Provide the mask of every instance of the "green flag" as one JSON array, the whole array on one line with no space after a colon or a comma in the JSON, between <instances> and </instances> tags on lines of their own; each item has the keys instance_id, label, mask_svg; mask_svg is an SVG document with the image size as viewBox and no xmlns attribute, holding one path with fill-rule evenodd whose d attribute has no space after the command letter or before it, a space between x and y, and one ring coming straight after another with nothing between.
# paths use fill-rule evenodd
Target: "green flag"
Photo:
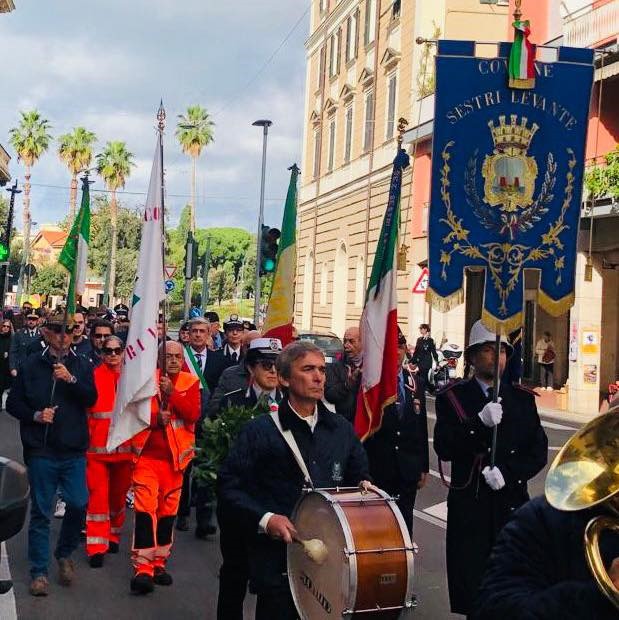
<instances>
[{"instance_id":1,"label":"green flag","mask_svg":"<svg viewBox=\"0 0 619 620\"><path fill-rule=\"evenodd\" d=\"M80 209L73 223L70 233L60 254L59 261L70 273L70 281L67 296L67 313L71 316L75 313L76 305L76 296L83 294L85 287L90 230L90 207L89 184L87 178L82 187L82 199Z\"/></svg>"}]
</instances>

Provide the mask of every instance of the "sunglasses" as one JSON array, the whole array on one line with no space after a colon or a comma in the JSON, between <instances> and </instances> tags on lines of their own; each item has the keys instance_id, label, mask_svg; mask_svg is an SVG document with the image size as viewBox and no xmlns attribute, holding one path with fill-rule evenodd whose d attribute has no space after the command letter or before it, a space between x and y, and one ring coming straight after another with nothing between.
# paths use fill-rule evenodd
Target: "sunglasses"
<instances>
[{"instance_id":1,"label":"sunglasses","mask_svg":"<svg viewBox=\"0 0 619 620\"><path fill-rule=\"evenodd\" d=\"M266 371L270 371L271 370L275 367L275 362L272 360L266 360L262 359L264 360L259 360L258 363L262 369Z\"/></svg>"},{"instance_id":2,"label":"sunglasses","mask_svg":"<svg viewBox=\"0 0 619 620\"><path fill-rule=\"evenodd\" d=\"M60 334L62 331L62 325L54 324L49 324L45 326L47 329L55 334ZM70 334L73 332L74 328L73 326L68 326L68 324L65 328L65 332L66 334Z\"/></svg>"},{"instance_id":3,"label":"sunglasses","mask_svg":"<svg viewBox=\"0 0 619 620\"><path fill-rule=\"evenodd\" d=\"M2 325L1 327L6 329L10 329L11 326L9 325Z\"/></svg>"},{"instance_id":4,"label":"sunglasses","mask_svg":"<svg viewBox=\"0 0 619 620\"><path fill-rule=\"evenodd\" d=\"M108 355L121 355L123 350L121 347L112 348L106 347L105 346L102 350L103 354Z\"/></svg>"},{"instance_id":5,"label":"sunglasses","mask_svg":"<svg viewBox=\"0 0 619 620\"><path fill-rule=\"evenodd\" d=\"M111 336L113 334L104 334L96 333L91 336L95 339L104 339Z\"/></svg>"}]
</instances>

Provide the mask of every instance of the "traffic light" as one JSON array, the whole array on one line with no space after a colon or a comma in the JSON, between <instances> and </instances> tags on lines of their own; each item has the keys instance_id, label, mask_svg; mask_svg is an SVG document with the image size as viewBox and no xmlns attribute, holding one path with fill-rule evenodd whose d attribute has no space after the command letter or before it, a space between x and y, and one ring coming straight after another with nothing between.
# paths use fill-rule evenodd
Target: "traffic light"
<instances>
[{"instance_id":1,"label":"traffic light","mask_svg":"<svg viewBox=\"0 0 619 620\"><path fill-rule=\"evenodd\" d=\"M263 225L261 237L260 266L260 275L267 275L273 273L275 269L278 250L278 244L281 234L279 229L267 227Z\"/></svg>"},{"instance_id":2,"label":"traffic light","mask_svg":"<svg viewBox=\"0 0 619 620\"><path fill-rule=\"evenodd\" d=\"M3 240L1 241L0 242L0 262L4 262L8 261L9 257L9 248L7 243Z\"/></svg>"},{"instance_id":3,"label":"traffic light","mask_svg":"<svg viewBox=\"0 0 619 620\"><path fill-rule=\"evenodd\" d=\"M187 235L184 273L185 279L193 279L197 276L198 253L198 242L194 239L191 231L189 231Z\"/></svg>"}]
</instances>

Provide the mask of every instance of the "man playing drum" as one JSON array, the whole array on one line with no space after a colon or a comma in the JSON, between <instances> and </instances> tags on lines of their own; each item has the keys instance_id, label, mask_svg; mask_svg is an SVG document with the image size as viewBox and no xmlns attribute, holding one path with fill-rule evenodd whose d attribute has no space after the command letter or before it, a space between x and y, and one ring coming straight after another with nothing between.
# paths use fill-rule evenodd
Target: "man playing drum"
<instances>
[{"instance_id":1,"label":"man playing drum","mask_svg":"<svg viewBox=\"0 0 619 620\"><path fill-rule=\"evenodd\" d=\"M249 422L241 431L219 473L218 482L218 499L226 511L235 511L249 541L250 589L257 594L256 620L277 618L283 620L297 617L286 574L286 546L299 537L289 517L305 486L329 488L362 485L367 488L368 466L365 452L352 427L344 418L330 412L322 403L325 380L325 361L322 352L310 342L300 341L289 344L277 358L277 372L285 394L277 414L265 414Z\"/></svg>"}]
</instances>

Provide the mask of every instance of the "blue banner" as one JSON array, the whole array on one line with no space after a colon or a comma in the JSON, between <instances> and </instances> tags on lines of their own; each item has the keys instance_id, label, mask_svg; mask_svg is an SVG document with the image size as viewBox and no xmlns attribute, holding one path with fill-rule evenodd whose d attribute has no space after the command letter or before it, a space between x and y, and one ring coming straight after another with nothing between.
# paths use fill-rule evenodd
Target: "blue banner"
<instances>
[{"instance_id":1,"label":"blue banner","mask_svg":"<svg viewBox=\"0 0 619 620\"><path fill-rule=\"evenodd\" d=\"M497 58L475 57L475 42L439 40L436 61L436 93L433 144L431 205L429 217L429 280L428 299L436 306L444 310L462 301L464 268L483 268L486 272L482 319L492 331L510 332L522 324L525 269L534 269L540 272L538 303L555 317L573 305L577 237L583 179L584 153L593 70L593 50L558 47L556 62L535 62L536 80L534 89L520 90L508 88L508 69L509 43L499 43Z\"/></svg>"}]
</instances>

